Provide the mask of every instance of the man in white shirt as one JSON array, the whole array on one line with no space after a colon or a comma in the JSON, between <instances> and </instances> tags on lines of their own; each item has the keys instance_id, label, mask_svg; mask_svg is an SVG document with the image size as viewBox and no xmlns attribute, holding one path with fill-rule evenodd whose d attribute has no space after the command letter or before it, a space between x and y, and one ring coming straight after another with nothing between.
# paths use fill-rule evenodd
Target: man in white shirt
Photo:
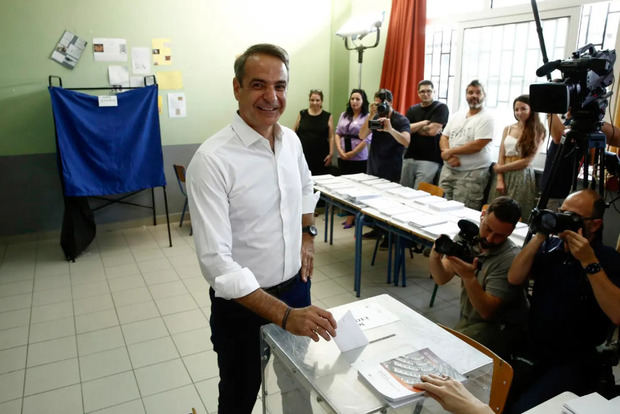
<instances>
[{"instance_id":1,"label":"man in white shirt","mask_svg":"<svg viewBox=\"0 0 620 414\"><path fill-rule=\"evenodd\" d=\"M310 304L310 279L313 268L313 240L317 230L313 225L313 213L318 196L313 193L311 176L305 161L299 140L293 131L277 123L285 108L288 79L288 55L282 48L268 44L259 44L251 47L236 59L233 87L239 110L229 125L204 142L197 151L188 167L187 182L196 250L203 275L210 284L212 341L217 354L220 373L218 413L250 413L255 403L261 380L260 368L259 331L261 325L272 321L293 334L307 336L318 342L321 335L326 341L335 335L336 322L330 313Z\"/></svg>"},{"instance_id":2,"label":"man in white shirt","mask_svg":"<svg viewBox=\"0 0 620 414\"><path fill-rule=\"evenodd\" d=\"M467 112L458 113L451 117L443 132L439 144L444 165L440 174L439 185L444 190L446 198L463 202L468 207L480 210L483 204L485 190L490 176L489 167L491 163L490 148L489 144L492 140L494 126L492 117L483 109L485 94L483 87L477 80L473 80L466 88L466 98L469 108Z\"/></svg>"}]
</instances>

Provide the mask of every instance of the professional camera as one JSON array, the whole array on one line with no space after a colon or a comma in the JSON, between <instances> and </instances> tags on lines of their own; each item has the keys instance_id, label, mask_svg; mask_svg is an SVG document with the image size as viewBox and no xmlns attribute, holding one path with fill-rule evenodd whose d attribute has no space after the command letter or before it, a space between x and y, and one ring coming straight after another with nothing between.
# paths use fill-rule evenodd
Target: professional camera
<instances>
[{"instance_id":1,"label":"professional camera","mask_svg":"<svg viewBox=\"0 0 620 414\"><path fill-rule=\"evenodd\" d=\"M473 263L474 259L476 255L473 248L478 243L479 237L479 228L474 222L463 219L458 221L460 240L454 242L448 235L442 235L437 239L435 241L435 249L438 253L450 256L455 256L468 263Z\"/></svg>"},{"instance_id":2,"label":"professional camera","mask_svg":"<svg viewBox=\"0 0 620 414\"><path fill-rule=\"evenodd\" d=\"M532 110L537 112L566 114L570 107L571 117L571 128L583 133L595 132L598 128L608 104L608 98L611 94L605 89L614 82L613 66L616 59L615 50L607 50L597 51L591 43L572 53L572 58L564 60L558 60L546 63L535 72L538 77L549 75L552 71L558 69L563 73L561 82L534 84L530 85L530 100Z\"/></svg>"},{"instance_id":3,"label":"professional camera","mask_svg":"<svg viewBox=\"0 0 620 414\"><path fill-rule=\"evenodd\" d=\"M379 117L388 117L390 109L391 106L389 102L392 100L391 92L382 88L375 96L382 101L376 105L377 109L377 113Z\"/></svg>"},{"instance_id":4,"label":"professional camera","mask_svg":"<svg viewBox=\"0 0 620 414\"><path fill-rule=\"evenodd\" d=\"M370 120L369 119L368 124L370 130L375 130L382 129L383 127L383 121L379 120Z\"/></svg>"},{"instance_id":5,"label":"professional camera","mask_svg":"<svg viewBox=\"0 0 620 414\"><path fill-rule=\"evenodd\" d=\"M534 233L552 234L556 234L566 230L570 230L576 232L583 227L583 220L578 214L571 212L558 213L547 209L541 210L534 208L531 214L531 222L530 227Z\"/></svg>"}]
</instances>

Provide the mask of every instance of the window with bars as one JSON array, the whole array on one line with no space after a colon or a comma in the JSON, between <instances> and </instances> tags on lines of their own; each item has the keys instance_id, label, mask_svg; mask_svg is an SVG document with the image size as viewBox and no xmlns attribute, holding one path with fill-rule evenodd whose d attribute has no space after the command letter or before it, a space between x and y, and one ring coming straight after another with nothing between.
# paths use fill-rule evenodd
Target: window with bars
<instances>
[{"instance_id":1,"label":"window with bars","mask_svg":"<svg viewBox=\"0 0 620 414\"><path fill-rule=\"evenodd\" d=\"M444 103L449 103L452 97L455 74L454 55L456 34L455 30L448 28L437 28L427 29L425 55L425 65L424 78L432 81L434 85L436 99Z\"/></svg>"},{"instance_id":2,"label":"window with bars","mask_svg":"<svg viewBox=\"0 0 620 414\"><path fill-rule=\"evenodd\" d=\"M619 0L587 4L582 7L578 41L578 47L591 43L599 49L614 49L616 44L616 39L620 17L620 1Z\"/></svg>"}]
</instances>

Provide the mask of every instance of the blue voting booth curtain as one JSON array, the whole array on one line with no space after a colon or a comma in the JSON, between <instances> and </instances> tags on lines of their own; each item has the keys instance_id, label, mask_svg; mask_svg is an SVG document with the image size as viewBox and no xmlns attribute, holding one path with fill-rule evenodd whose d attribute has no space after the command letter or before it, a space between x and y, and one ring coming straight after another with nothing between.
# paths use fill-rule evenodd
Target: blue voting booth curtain
<instances>
[{"instance_id":1,"label":"blue voting booth curtain","mask_svg":"<svg viewBox=\"0 0 620 414\"><path fill-rule=\"evenodd\" d=\"M58 145L65 196L87 196L117 194L131 192L166 184L163 167L163 160L157 101L158 91L156 84L142 88L127 91L116 95L118 106L99 107L99 97L56 87L49 87L58 141Z\"/></svg>"}]
</instances>

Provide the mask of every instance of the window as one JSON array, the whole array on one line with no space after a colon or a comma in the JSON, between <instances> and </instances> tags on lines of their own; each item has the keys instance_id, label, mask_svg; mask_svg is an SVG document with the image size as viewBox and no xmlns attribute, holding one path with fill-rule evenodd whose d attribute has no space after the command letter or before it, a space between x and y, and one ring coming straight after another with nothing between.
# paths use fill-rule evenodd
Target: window
<instances>
[{"instance_id":1,"label":"window","mask_svg":"<svg viewBox=\"0 0 620 414\"><path fill-rule=\"evenodd\" d=\"M456 31L449 28L433 27L435 28L427 28L426 38L425 59L425 69L424 78L432 81L435 89L435 99L445 103L451 102L454 87L455 71L454 56L453 52L455 48Z\"/></svg>"},{"instance_id":2,"label":"window","mask_svg":"<svg viewBox=\"0 0 620 414\"><path fill-rule=\"evenodd\" d=\"M585 45L591 43L599 49L615 49L616 38L620 16L620 1L607 1L605 2L595 3L584 5L582 8L578 45L580 47Z\"/></svg>"}]
</instances>

